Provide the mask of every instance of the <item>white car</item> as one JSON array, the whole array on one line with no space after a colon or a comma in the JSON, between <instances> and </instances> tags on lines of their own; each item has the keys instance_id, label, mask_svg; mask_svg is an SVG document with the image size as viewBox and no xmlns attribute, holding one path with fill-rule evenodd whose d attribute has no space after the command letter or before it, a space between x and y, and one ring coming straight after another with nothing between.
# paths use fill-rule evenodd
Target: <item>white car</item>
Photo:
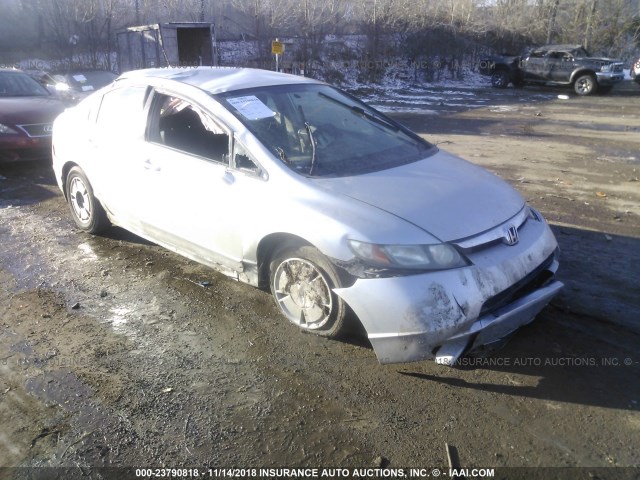
<instances>
[{"instance_id":1,"label":"white car","mask_svg":"<svg viewBox=\"0 0 640 480\"><path fill-rule=\"evenodd\" d=\"M544 219L509 185L482 169L437 148L399 124L338 89L312 79L252 69L199 67L194 69L155 69L130 72L60 116L54 124L53 163L56 178L78 227L95 234L112 223L253 286L269 289L284 317L302 329L333 338L342 334L352 310L363 326L381 364L434 358L441 363L451 363L466 352L502 339L534 318L563 285L553 278L558 266L556 240Z\"/></svg>"},{"instance_id":2,"label":"white car","mask_svg":"<svg viewBox=\"0 0 640 480\"><path fill-rule=\"evenodd\" d=\"M639 58L633 62L630 71L630 78L638 83L640 83L640 58Z\"/></svg>"}]
</instances>

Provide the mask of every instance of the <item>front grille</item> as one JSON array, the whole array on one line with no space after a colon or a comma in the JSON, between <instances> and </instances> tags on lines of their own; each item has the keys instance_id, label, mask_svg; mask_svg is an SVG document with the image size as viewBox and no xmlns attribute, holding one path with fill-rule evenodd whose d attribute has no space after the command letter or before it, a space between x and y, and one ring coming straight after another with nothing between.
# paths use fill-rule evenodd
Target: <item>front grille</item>
<instances>
[{"instance_id":1,"label":"front grille","mask_svg":"<svg viewBox=\"0 0 640 480\"><path fill-rule=\"evenodd\" d=\"M50 137L52 134L52 123L45 123L41 124L18 125L18 127L26 133L30 137Z\"/></svg>"},{"instance_id":2,"label":"front grille","mask_svg":"<svg viewBox=\"0 0 640 480\"><path fill-rule=\"evenodd\" d=\"M509 227L515 227L518 232L525 227L528 219L529 212L527 208L524 208L516 215L504 223L481 234L452 242L463 252L468 255L475 252L489 248L497 244L504 242L506 232Z\"/></svg>"},{"instance_id":3,"label":"front grille","mask_svg":"<svg viewBox=\"0 0 640 480\"><path fill-rule=\"evenodd\" d=\"M486 300L481 309L480 314L480 318L484 315L492 312L511 303L516 300L532 292L543 286L547 281L553 277L554 273L548 270L549 266L553 263L555 253L553 253L539 266L533 271L521 280L505 290Z\"/></svg>"}]
</instances>

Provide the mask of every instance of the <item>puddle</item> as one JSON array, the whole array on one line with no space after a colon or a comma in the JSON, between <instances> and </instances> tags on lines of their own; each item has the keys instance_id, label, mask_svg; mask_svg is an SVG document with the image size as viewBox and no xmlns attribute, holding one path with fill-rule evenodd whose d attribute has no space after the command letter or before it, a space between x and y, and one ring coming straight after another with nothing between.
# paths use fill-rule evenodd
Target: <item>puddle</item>
<instances>
[{"instance_id":1,"label":"puddle","mask_svg":"<svg viewBox=\"0 0 640 480\"><path fill-rule=\"evenodd\" d=\"M79 380L71 371L62 369L46 372L39 376L27 379L25 385L25 389L48 405L56 404L68 412L76 413L86 408L87 399L93 395L93 390Z\"/></svg>"},{"instance_id":2,"label":"puddle","mask_svg":"<svg viewBox=\"0 0 640 480\"><path fill-rule=\"evenodd\" d=\"M492 112L498 113L502 112L506 112L517 111L519 107L515 106L504 105L500 105L489 109Z\"/></svg>"},{"instance_id":3,"label":"puddle","mask_svg":"<svg viewBox=\"0 0 640 480\"><path fill-rule=\"evenodd\" d=\"M118 333L126 334L131 332L126 328L128 320L127 317L132 311L131 309L124 307L111 308L110 311L113 315L106 321L111 324L114 331Z\"/></svg>"}]
</instances>

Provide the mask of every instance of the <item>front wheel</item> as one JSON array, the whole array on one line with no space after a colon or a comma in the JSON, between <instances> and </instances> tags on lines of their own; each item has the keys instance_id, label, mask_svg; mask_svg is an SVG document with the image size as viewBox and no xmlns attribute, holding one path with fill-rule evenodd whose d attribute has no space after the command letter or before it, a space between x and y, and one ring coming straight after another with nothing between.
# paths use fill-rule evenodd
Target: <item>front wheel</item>
<instances>
[{"instance_id":1,"label":"front wheel","mask_svg":"<svg viewBox=\"0 0 640 480\"><path fill-rule=\"evenodd\" d=\"M581 96L591 95L597 91L597 82L595 77L591 74L587 74L581 76L576 79L574 85L574 89L577 94Z\"/></svg>"},{"instance_id":2,"label":"front wheel","mask_svg":"<svg viewBox=\"0 0 640 480\"><path fill-rule=\"evenodd\" d=\"M503 69L495 71L492 75L491 80L493 87L498 88L506 88L510 81L509 75L507 71Z\"/></svg>"},{"instance_id":3,"label":"front wheel","mask_svg":"<svg viewBox=\"0 0 640 480\"><path fill-rule=\"evenodd\" d=\"M325 258L316 248L308 246L285 248L275 255L270 265L270 284L273 297L280 310L289 321L304 330L326 337L338 337L343 333L347 311L346 305L332 290L341 286L339 273L334 265Z\"/></svg>"},{"instance_id":4,"label":"front wheel","mask_svg":"<svg viewBox=\"0 0 640 480\"><path fill-rule=\"evenodd\" d=\"M95 197L91 185L80 167L74 167L68 172L66 183L66 196L74 221L79 228L89 233L97 233L103 230L109 226L109 222L103 209L99 202Z\"/></svg>"}]
</instances>

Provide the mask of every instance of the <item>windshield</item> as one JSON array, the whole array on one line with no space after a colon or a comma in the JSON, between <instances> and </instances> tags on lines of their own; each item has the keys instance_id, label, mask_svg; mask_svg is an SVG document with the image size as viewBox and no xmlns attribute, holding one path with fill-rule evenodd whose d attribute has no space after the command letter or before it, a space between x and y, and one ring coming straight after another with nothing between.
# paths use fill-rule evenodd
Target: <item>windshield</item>
<instances>
[{"instance_id":1,"label":"windshield","mask_svg":"<svg viewBox=\"0 0 640 480\"><path fill-rule=\"evenodd\" d=\"M291 168L302 174L310 176L345 176L382 170L417 161L429 155L433 146L397 123L345 93L327 85L283 85L242 90L215 95L266 147Z\"/></svg>"},{"instance_id":2,"label":"windshield","mask_svg":"<svg viewBox=\"0 0 640 480\"><path fill-rule=\"evenodd\" d=\"M37 96L48 96L49 94L47 90L29 76L21 72L0 72L0 97L14 97Z\"/></svg>"}]
</instances>

